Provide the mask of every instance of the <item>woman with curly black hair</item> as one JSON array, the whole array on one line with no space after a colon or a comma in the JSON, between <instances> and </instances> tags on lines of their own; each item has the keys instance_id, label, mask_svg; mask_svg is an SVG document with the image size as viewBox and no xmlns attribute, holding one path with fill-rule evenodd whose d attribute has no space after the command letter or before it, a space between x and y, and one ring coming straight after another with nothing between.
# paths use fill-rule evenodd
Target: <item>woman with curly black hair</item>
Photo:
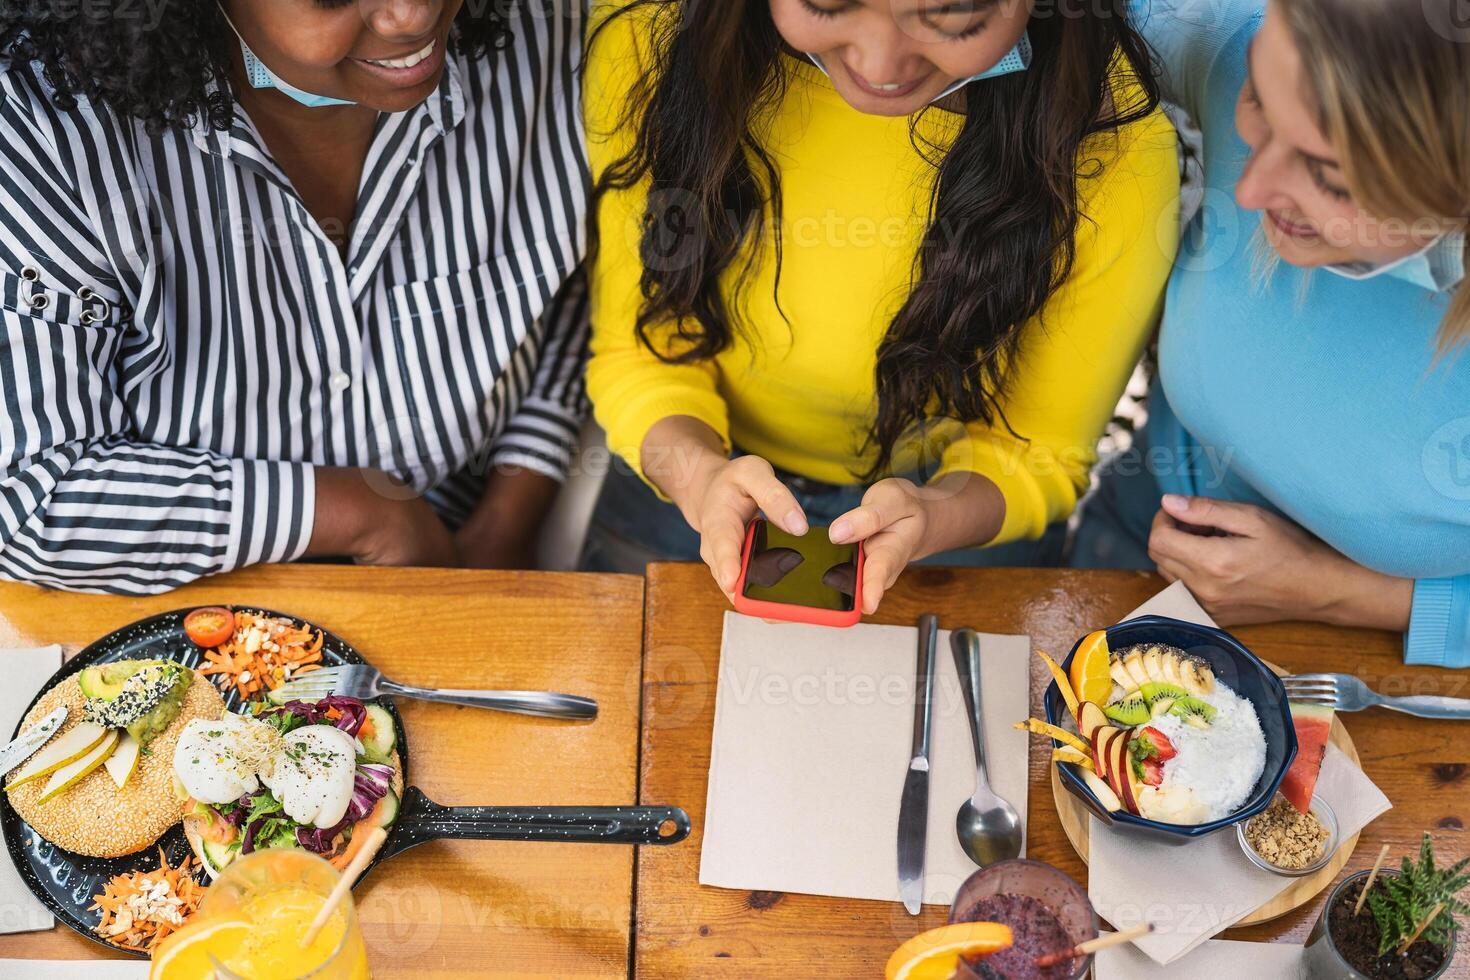
<instances>
[{"instance_id":1,"label":"woman with curly black hair","mask_svg":"<svg viewBox=\"0 0 1470 980\"><path fill-rule=\"evenodd\" d=\"M1160 111L1146 47L1128 20L1126 0L1018 0L611 0L588 54L589 137L601 231L594 271L590 395L612 445L668 503L627 475L608 484L589 545L589 564L628 568L654 557L703 558L726 593L735 585L746 523L759 511L791 535L829 524L832 543L866 545L863 603L869 613L909 561L939 555L957 563L1056 563L1063 524L1087 484L1095 446L1155 321L1176 242L1178 169L1174 131Z\"/></svg>"},{"instance_id":2,"label":"woman with curly black hair","mask_svg":"<svg viewBox=\"0 0 1470 980\"><path fill-rule=\"evenodd\" d=\"M577 81L584 16L580 0L474 3L457 0L158 0L150 5L16 0L0 14L0 320L0 575L45 585L93 591L150 592L246 564L325 554L384 564L522 564L568 460L583 404L585 290L577 270L584 239L586 175Z\"/></svg>"}]
</instances>

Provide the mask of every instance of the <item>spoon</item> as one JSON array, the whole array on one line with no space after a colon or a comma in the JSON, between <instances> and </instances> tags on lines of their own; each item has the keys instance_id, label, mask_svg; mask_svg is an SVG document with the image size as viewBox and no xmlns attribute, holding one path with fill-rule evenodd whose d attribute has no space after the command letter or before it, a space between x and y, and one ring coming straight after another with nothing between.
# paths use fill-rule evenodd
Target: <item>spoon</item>
<instances>
[{"instance_id":1,"label":"spoon","mask_svg":"<svg viewBox=\"0 0 1470 980\"><path fill-rule=\"evenodd\" d=\"M1020 817L1015 808L995 793L990 786L985 762L984 739L981 710L980 647L978 634L968 627L952 631L951 643L962 693L968 712L976 760L976 789L971 798L962 804L956 816L957 835L962 849L980 867L1018 857L1022 848L1023 834Z\"/></svg>"}]
</instances>

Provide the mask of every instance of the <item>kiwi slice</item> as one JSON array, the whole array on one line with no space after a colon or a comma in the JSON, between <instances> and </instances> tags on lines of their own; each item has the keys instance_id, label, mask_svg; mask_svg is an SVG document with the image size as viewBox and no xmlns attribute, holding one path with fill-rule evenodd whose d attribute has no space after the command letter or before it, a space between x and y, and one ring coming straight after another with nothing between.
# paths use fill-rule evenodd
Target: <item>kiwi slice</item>
<instances>
[{"instance_id":1,"label":"kiwi slice","mask_svg":"<svg viewBox=\"0 0 1470 980\"><path fill-rule=\"evenodd\" d=\"M1121 725L1131 727L1145 723L1152 717L1148 703L1141 691L1135 691L1119 701L1104 708L1104 715Z\"/></svg>"},{"instance_id":2,"label":"kiwi slice","mask_svg":"<svg viewBox=\"0 0 1470 980\"><path fill-rule=\"evenodd\" d=\"M1206 728L1212 723L1217 711L1214 706L1198 698L1191 696L1186 696L1175 701L1169 709L1169 714L1179 717L1187 723L1198 728Z\"/></svg>"},{"instance_id":3,"label":"kiwi slice","mask_svg":"<svg viewBox=\"0 0 1470 980\"><path fill-rule=\"evenodd\" d=\"M1142 695L1147 703L1152 716L1157 717L1170 709L1174 703L1181 699L1189 696L1188 691L1178 685L1162 681L1145 684L1141 686L1138 693Z\"/></svg>"}]
</instances>

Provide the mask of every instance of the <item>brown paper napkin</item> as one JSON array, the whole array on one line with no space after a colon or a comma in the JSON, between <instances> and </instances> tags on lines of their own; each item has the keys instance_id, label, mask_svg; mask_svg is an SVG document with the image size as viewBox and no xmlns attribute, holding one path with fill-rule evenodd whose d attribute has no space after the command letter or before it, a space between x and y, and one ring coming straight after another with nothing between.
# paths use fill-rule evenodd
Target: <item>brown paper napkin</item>
<instances>
[{"instance_id":1,"label":"brown paper napkin","mask_svg":"<svg viewBox=\"0 0 1470 980\"><path fill-rule=\"evenodd\" d=\"M0 650L0 662L3 666L4 684L0 684L0 746L8 743L27 706L62 664L62 652L59 645L39 648ZM55 924L54 918L44 905L31 893L8 858L0 856L0 933L16 933L49 929ZM15 974L4 972L7 977Z\"/></svg>"},{"instance_id":2,"label":"brown paper napkin","mask_svg":"<svg viewBox=\"0 0 1470 980\"><path fill-rule=\"evenodd\" d=\"M846 630L771 623L727 612L721 653L700 876L701 885L897 901L896 837L899 800L911 748L917 629L864 624ZM940 631L936 668L924 902L947 905L975 867L956 842L955 813L974 790L973 750L947 631ZM1010 726L1027 715L1029 637L982 635L982 707L991 786L1025 815L1027 799L1027 735Z\"/></svg>"},{"instance_id":3,"label":"brown paper napkin","mask_svg":"<svg viewBox=\"0 0 1470 980\"><path fill-rule=\"evenodd\" d=\"M1254 867L1240 850L1234 830L1227 829L1181 847L1158 843L1111 830L1095 818L1089 818L1089 894L1099 914L1120 930L1150 920L1157 929L1134 944L1156 963L1170 965L1284 891L1295 881ZM1389 800L1347 756L1330 744L1316 790L1334 810L1342 839L1355 834L1391 807ZM1157 614L1211 626L1215 625L1183 585L1177 582L1125 618ZM1191 956L1186 976L1210 976L1211 972L1195 973Z\"/></svg>"}]
</instances>

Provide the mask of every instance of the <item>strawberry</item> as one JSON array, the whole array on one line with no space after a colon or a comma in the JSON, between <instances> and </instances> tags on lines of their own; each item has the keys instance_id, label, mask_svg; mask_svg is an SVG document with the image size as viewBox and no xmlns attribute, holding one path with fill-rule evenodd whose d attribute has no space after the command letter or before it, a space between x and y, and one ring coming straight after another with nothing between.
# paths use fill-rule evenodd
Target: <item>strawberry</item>
<instances>
[{"instance_id":1,"label":"strawberry","mask_svg":"<svg viewBox=\"0 0 1470 980\"><path fill-rule=\"evenodd\" d=\"M1136 739L1143 758L1156 759L1160 762L1168 761L1177 755L1177 751L1167 736L1152 726L1142 728Z\"/></svg>"},{"instance_id":2,"label":"strawberry","mask_svg":"<svg viewBox=\"0 0 1470 980\"><path fill-rule=\"evenodd\" d=\"M1163 763L1151 759L1143 762L1143 781L1145 785L1152 786L1159 786L1163 781Z\"/></svg>"}]
</instances>

